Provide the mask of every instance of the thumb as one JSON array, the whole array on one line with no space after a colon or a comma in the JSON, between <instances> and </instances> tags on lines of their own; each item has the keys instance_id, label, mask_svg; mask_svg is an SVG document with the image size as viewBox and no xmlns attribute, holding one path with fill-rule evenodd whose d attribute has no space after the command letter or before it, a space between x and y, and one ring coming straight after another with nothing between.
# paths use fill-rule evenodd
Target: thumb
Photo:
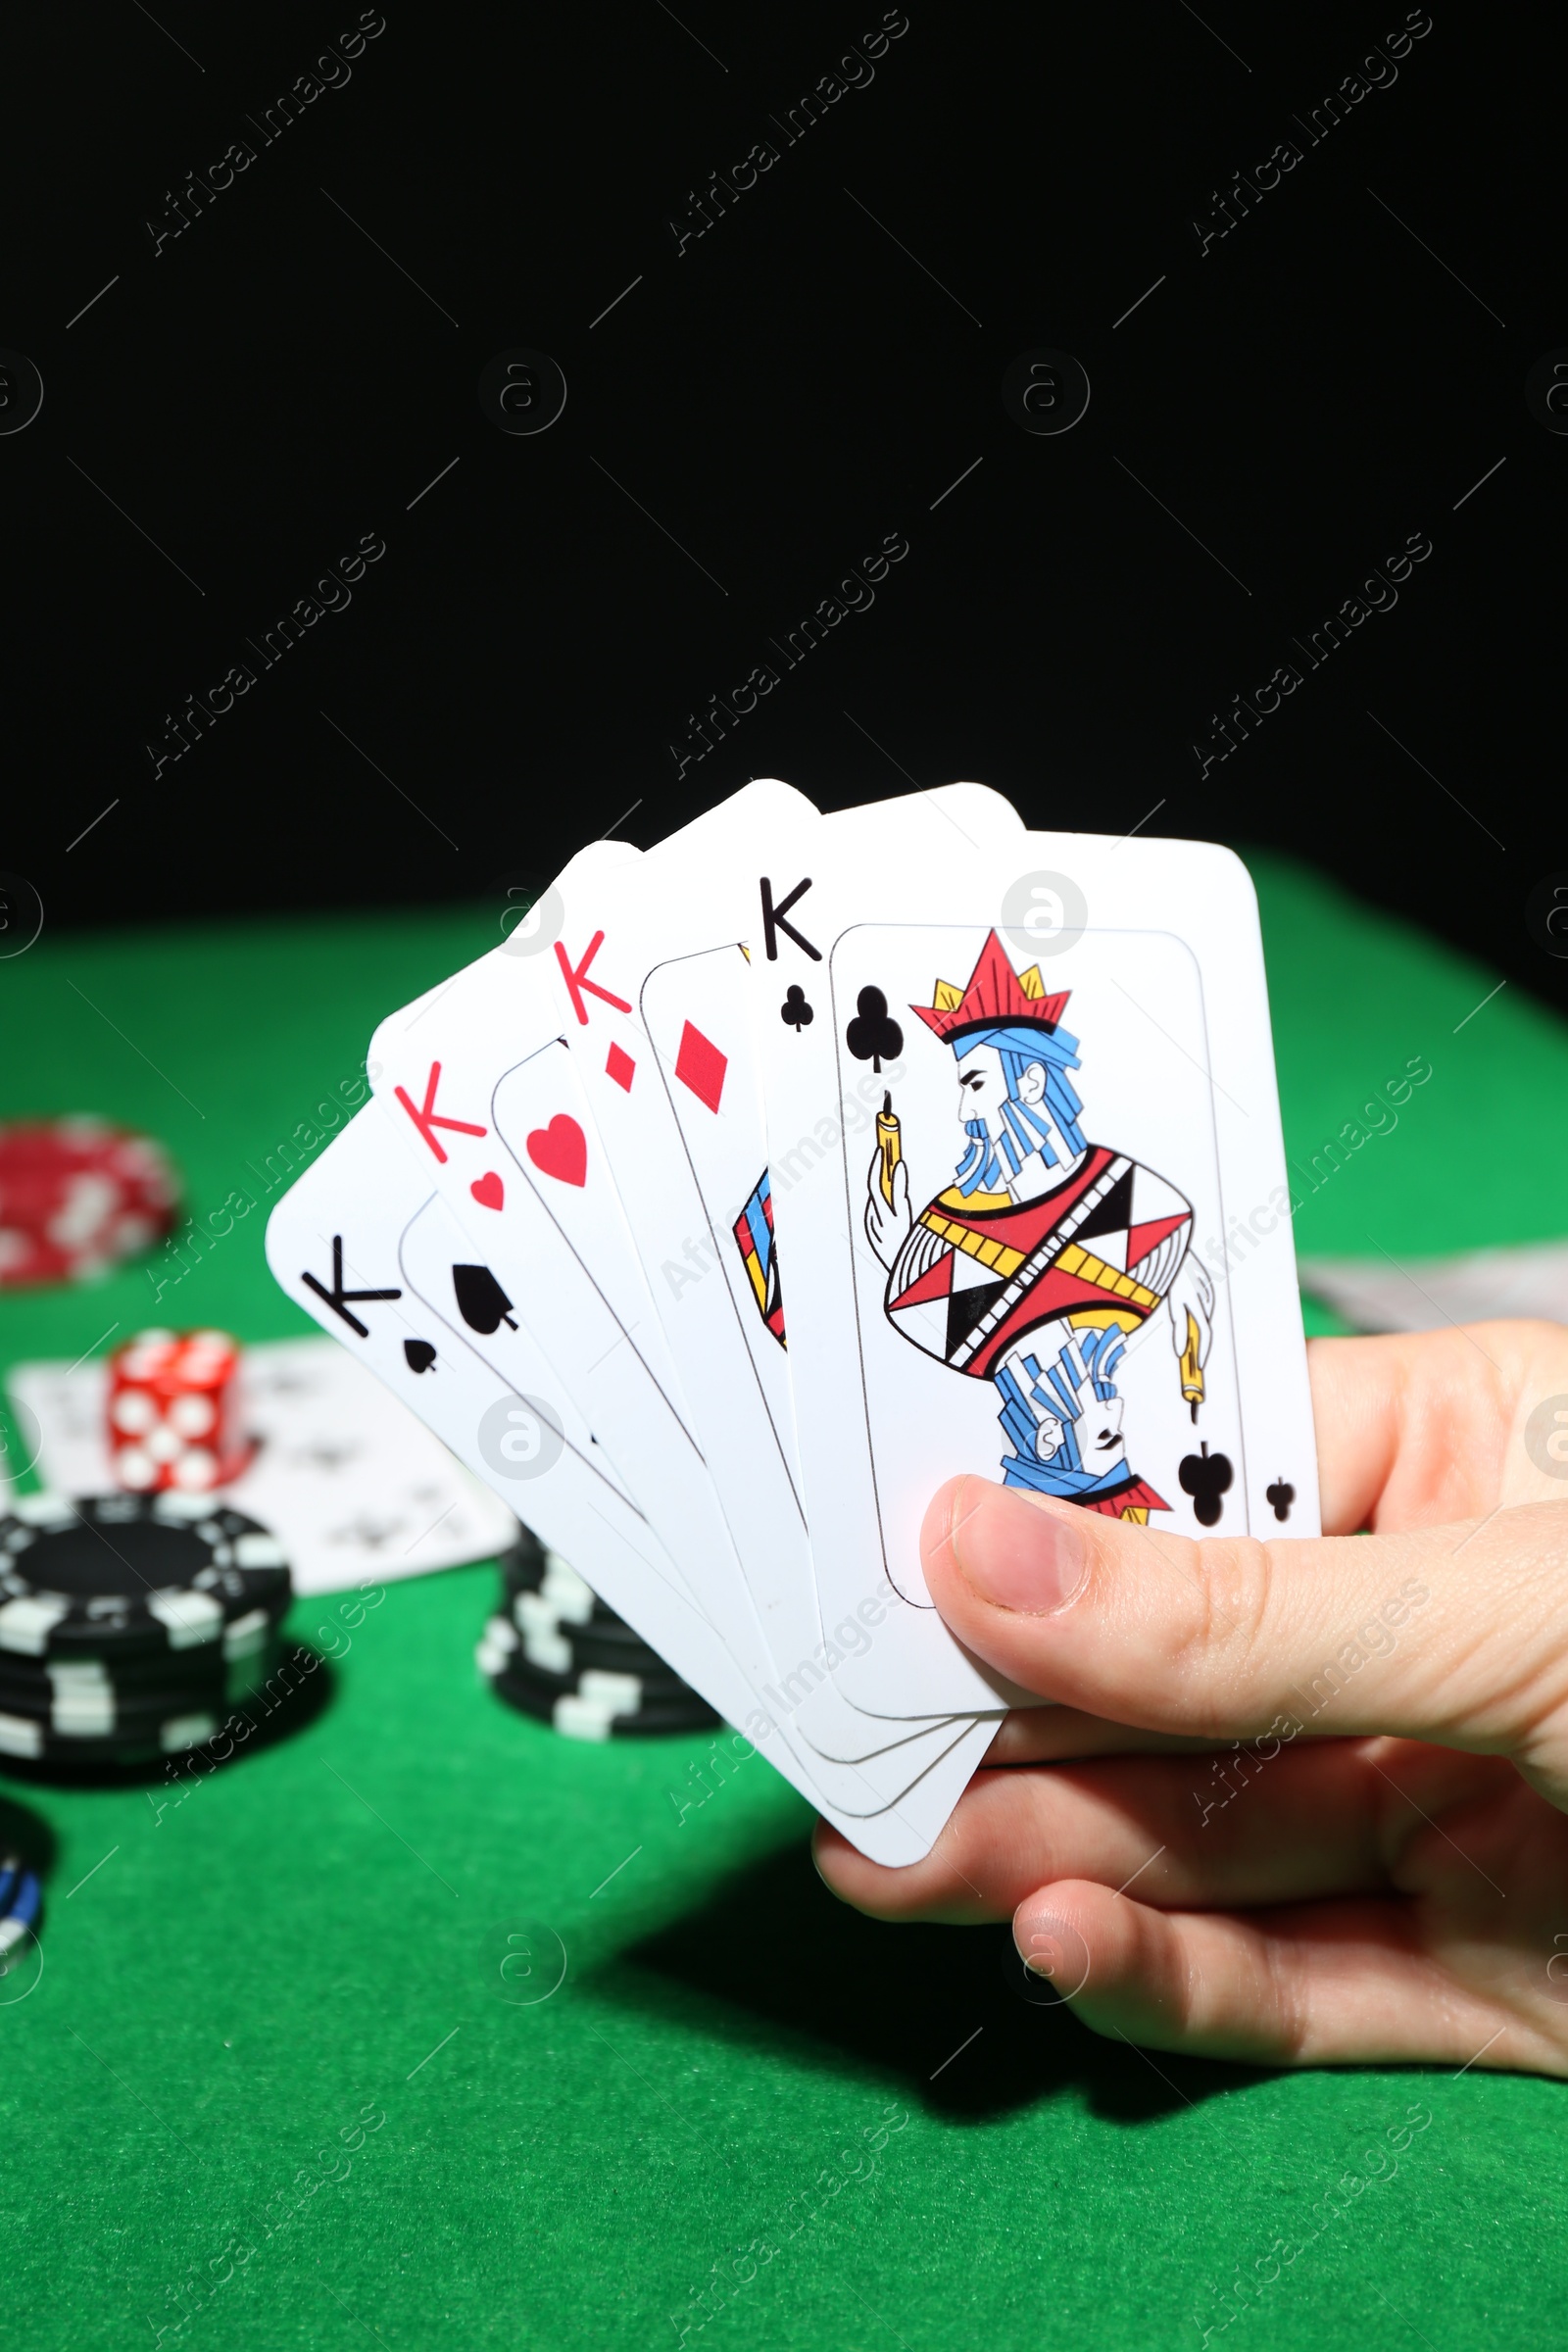
<instances>
[{"instance_id":1,"label":"thumb","mask_svg":"<svg viewBox=\"0 0 1568 2352\"><path fill-rule=\"evenodd\" d=\"M1568 1541L1568 1504L1525 1504L1465 1525L1352 1538L1261 1542L1248 1538L1193 1541L966 1476L951 1482L935 1496L922 1531L922 1556L931 1596L959 1642L1032 1692L1129 1727L1212 1738L1256 1738L1289 1724L1321 1735L1395 1734L1480 1752L1508 1753L1550 1799L1568 1809L1568 1601L1561 1565Z\"/></svg>"}]
</instances>

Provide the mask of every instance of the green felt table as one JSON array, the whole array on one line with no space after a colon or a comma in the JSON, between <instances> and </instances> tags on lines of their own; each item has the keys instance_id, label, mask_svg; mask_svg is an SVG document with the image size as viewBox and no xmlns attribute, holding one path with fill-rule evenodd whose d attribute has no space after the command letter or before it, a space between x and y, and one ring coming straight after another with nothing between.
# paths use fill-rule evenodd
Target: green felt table
<instances>
[{"instance_id":1,"label":"green felt table","mask_svg":"<svg viewBox=\"0 0 1568 2352\"><path fill-rule=\"evenodd\" d=\"M144 2347L187 2311L175 2343L218 2347L675 2346L712 2347L1200 2346L1229 2296L1238 2345L1522 2346L1559 2342L1568 2225L1568 2091L1542 2081L1414 2070L1269 2074L1145 2053L1093 2038L1067 2012L1026 2005L1007 1982L1005 1930L885 1929L840 1909L810 1870L805 1806L757 1757L682 1813L706 1739L578 1745L505 1710L478 1682L471 1656L495 1575L483 1565L391 1586L333 1670L326 1704L294 1736L245 1755L160 1813L157 1788L61 1789L13 1772L0 1785L0 1822L47 1857L41 1977L0 1983L0 2131L7 2326L29 2346ZM1303 1166L1414 1056L1433 1076L1301 1205L1300 1250L1396 1256L1557 1235L1568 1226L1568 1031L1523 996L1479 968L1294 868L1257 860L1289 1152ZM356 1069L375 1018L494 942L479 913L452 910L51 938L0 970L0 1111L102 1110L166 1137L199 1212L225 1200ZM0 1356L72 1356L154 1317L144 1267L96 1287L0 1299ZM305 1328L265 1271L259 1212L215 1245L159 1312L263 1340ZM519 1921L563 1941L567 1973L550 1999L503 2000L495 1936ZM1366 2178L1412 2106L1428 2118L1387 2177L1325 2227L1319 2201L1348 2172ZM301 1639L335 1614L320 1601L295 1608Z\"/></svg>"}]
</instances>

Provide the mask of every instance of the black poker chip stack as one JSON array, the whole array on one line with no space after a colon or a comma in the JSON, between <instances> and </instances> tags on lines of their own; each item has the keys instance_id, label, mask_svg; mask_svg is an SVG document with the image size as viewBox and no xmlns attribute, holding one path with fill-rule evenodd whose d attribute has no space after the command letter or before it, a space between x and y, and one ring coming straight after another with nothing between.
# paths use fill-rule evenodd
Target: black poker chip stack
<instances>
[{"instance_id":1,"label":"black poker chip stack","mask_svg":"<svg viewBox=\"0 0 1568 2352\"><path fill-rule=\"evenodd\" d=\"M718 1721L712 1709L568 1566L526 1530L502 1560L501 1608L488 1621L475 1654L477 1663L502 1700L571 1738L595 1740L705 1730Z\"/></svg>"},{"instance_id":2,"label":"black poker chip stack","mask_svg":"<svg viewBox=\"0 0 1568 2352\"><path fill-rule=\"evenodd\" d=\"M201 1495L168 1493L68 1499L48 1494L18 1498L0 1522L0 1755L53 1767L136 1765L192 1748L213 1738L235 1705L271 1672L293 1584L277 1540L255 1520Z\"/></svg>"}]
</instances>

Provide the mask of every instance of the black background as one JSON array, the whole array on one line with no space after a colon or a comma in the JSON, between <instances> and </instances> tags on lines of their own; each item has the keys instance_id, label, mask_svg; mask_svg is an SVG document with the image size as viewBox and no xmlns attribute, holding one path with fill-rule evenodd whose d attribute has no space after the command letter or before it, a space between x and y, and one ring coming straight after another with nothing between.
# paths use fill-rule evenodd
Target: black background
<instances>
[{"instance_id":1,"label":"black background","mask_svg":"<svg viewBox=\"0 0 1568 2352\"><path fill-rule=\"evenodd\" d=\"M579 841L616 826L646 844L754 774L782 774L828 807L967 775L999 786L1037 824L1211 837L1295 851L1568 1004L1568 969L1531 937L1526 900L1567 858L1558 676L1563 617L1555 574L1568 451L1526 408L1527 371L1567 337L1551 19L1447 10L1316 145L1303 125L1405 10L1256 10L1148 0L1090 10L909 6L906 30L791 145L787 112L883 21L881 8L418 8L394 0L346 80L264 144L263 111L359 20L353 6L223 11L162 0L156 19L126 5L14 12L4 34L6 255L0 340L42 371L43 410L0 446L5 553L4 866L37 885L52 924L479 897L548 876ZM1093 384L1083 420L1054 438L1021 431L1000 397L1007 363L1039 346L1075 354ZM514 345L554 355L569 397L547 433L505 435L479 409L480 369ZM771 649L891 532L909 544L875 595L791 671ZM271 670L246 649L368 532L387 553ZM1294 647L1418 532L1434 552L1317 671ZM1304 683L1232 757L1199 772L1213 714L1295 660ZM1287 138L1302 161L1203 253L1190 223ZM244 661L259 674L248 695L155 776L167 719ZM690 717L767 661L780 684L681 776ZM257 159L156 253L147 223L239 138ZM767 138L779 161L677 253L695 191Z\"/></svg>"}]
</instances>

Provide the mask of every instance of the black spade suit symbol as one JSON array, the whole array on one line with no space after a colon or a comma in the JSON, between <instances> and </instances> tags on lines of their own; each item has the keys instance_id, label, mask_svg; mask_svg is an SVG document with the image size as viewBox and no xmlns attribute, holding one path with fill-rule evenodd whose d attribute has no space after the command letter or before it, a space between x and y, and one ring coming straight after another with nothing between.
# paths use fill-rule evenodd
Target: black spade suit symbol
<instances>
[{"instance_id":1,"label":"black spade suit symbol","mask_svg":"<svg viewBox=\"0 0 1568 2352\"><path fill-rule=\"evenodd\" d=\"M800 985L792 984L788 989L786 999L780 1009L780 1016L783 1022L794 1027L798 1035L806 1025L809 1025L814 1017L813 1008L806 999Z\"/></svg>"},{"instance_id":2,"label":"black spade suit symbol","mask_svg":"<svg viewBox=\"0 0 1568 2352\"><path fill-rule=\"evenodd\" d=\"M403 1351L409 1368L415 1375L421 1375L430 1370L436 1361L437 1351L434 1346L425 1340L413 1339L403 1342Z\"/></svg>"},{"instance_id":3,"label":"black spade suit symbol","mask_svg":"<svg viewBox=\"0 0 1568 2352\"><path fill-rule=\"evenodd\" d=\"M513 1331L518 1329L510 1312L512 1302L488 1267L474 1264L454 1264L451 1272L459 1310L469 1327L485 1336L493 1334L504 1320Z\"/></svg>"},{"instance_id":4,"label":"black spade suit symbol","mask_svg":"<svg viewBox=\"0 0 1568 2352\"><path fill-rule=\"evenodd\" d=\"M1277 1520L1283 1522L1287 1520L1296 1496L1296 1489L1281 1476L1266 1489L1266 1498L1273 1508Z\"/></svg>"},{"instance_id":5,"label":"black spade suit symbol","mask_svg":"<svg viewBox=\"0 0 1568 2352\"><path fill-rule=\"evenodd\" d=\"M873 986L867 986L858 992L857 1016L847 1024L846 1041L851 1054L861 1060L871 1060L875 1073L880 1074L883 1059L896 1059L903 1051L903 1033L900 1024L889 1016L885 993Z\"/></svg>"},{"instance_id":6,"label":"black spade suit symbol","mask_svg":"<svg viewBox=\"0 0 1568 2352\"><path fill-rule=\"evenodd\" d=\"M1233 1471L1230 1459L1221 1452L1210 1455L1206 1442L1201 1444L1200 1454L1185 1456L1178 1467L1180 1487L1194 1499L1195 1516L1202 1527L1212 1527L1220 1520L1223 1506L1221 1498L1232 1485Z\"/></svg>"}]
</instances>

